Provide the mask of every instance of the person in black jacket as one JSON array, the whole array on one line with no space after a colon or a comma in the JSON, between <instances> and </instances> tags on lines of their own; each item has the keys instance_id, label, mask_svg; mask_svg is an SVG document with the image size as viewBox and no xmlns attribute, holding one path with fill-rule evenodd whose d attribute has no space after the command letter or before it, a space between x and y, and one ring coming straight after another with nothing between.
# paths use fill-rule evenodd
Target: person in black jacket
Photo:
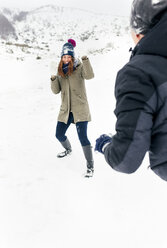
<instances>
[{"instance_id":1,"label":"person in black jacket","mask_svg":"<svg viewBox=\"0 0 167 248\"><path fill-rule=\"evenodd\" d=\"M136 45L132 52L130 60L118 73L116 80L115 89L116 105L115 114L117 118L116 127L116 133L112 138L105 134L101 135L96 141L95 150L103 153L108 164L114 169L120 172L127 173L133 173L139 168L147 151L149 152L150 163L150 167L158 176L167 181L167 0L134 0L132 4L130 23L133 38Z\"/></svg>"}]
</instances>

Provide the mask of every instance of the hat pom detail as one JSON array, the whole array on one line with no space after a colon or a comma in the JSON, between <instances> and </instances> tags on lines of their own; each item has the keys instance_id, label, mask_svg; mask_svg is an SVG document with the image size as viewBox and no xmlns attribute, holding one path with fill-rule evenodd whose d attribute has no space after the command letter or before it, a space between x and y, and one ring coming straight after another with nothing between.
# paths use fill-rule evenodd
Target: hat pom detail
<instances>
[{"instance_id":1,"label":"hat pom detail","mask_svg":"<svg viewBox=\"0 0 167 248\"><path fill-rule=\"evenodd\" d=\"M76 43L75 40L71 39L68 39L68 43L71 43L73 47L76 47Z\"/></svg>"}]
</instances>

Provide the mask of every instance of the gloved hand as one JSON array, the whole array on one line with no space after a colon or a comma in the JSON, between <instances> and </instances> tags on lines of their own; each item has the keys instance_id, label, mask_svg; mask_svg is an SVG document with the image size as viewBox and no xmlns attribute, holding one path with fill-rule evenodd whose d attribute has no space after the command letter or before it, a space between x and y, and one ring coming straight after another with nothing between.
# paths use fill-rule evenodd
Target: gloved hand
<instances>
[{"instance_id":1,"label":"gloved hand","mask_svg":"<svg viewBox=\"0 0 167 248\"><path fill-rule=\"evenodd\" d=\"M109 136L105 134L101 135L98 139L96 139L95 151L97 151L103 154L104 154L103 148L106 143L111 143L112 141L112 137Z\"/></svg>"}]
</instances>

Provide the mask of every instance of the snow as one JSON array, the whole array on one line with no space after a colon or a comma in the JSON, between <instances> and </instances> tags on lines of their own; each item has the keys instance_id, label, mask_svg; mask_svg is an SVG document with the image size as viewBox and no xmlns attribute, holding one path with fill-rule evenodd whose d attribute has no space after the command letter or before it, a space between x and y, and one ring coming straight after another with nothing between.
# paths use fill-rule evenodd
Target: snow
<instances>
[{"instance_id":1,"label":"snow","mask_svg":"<svg viewBox=\"0 0 167 248\"><path fill-rule=\"evenodd\" d=\"M77 49L81 50L82 47L89 47L89 54L101 53L117 47L119 42L119 37L127 35L129 31L129 18L124 16L114 16L107 14L101 14L82 10L75 8L68 8L52 5L47 5L28 12L20 11L17 9L0 9L3 15L8 19L15 30L18 39L14 40L8 37L4 41L0 40L0 54L7 54L8 56L23 60L25 56L33 58L31 56L47 59L48 55L59 58L63 42L64 44L70 38L76 37L77 42ZM18 17L22 16L22 18Z\"/></svg>"},{"instance_id":2,"label":"snow","mask_svg":"<svg viewBox=\"0 0 167 248\"><path fill-rule=\"evenodd\" d=\"M49 57L41 60L36 60L32 57L27 56L23 61L17 60L13 57L0 54L0 114L1 118L0 141L0 242L0 248L84 248L100 247L131 248L166 248L166 216L167 202L165 198L166 194L166 182L157 177L153 172L148 169L149 163L147 154L139 171L131 175L121 174L111 169L104 159L103 155L94 153L95 165L95 173L93 178L87 180L82 176L86 169L86 165L80 144L77 137L77 133L74 124L68 129L68 137L72 144L73 152L71 156L63 159L57 159L55 155L63 149L54 136L58 112L60 105L60 95L54 95L50 88L50 63L53 58ZM96 138L103 133L114 133L115 117L113 113L115 105L114 92L114 84L117 71L128 61L130 55L128 51L130 43L126 36L122 39L113 40L114 48L107 52L91 54L89 50L93 45L90 39L80 47L79 56L84 55L87 51L95 73L95 78L86 82L88 97L93 120L88 125L88 135L94 147Z\"/></svg>"},{"instance_id":3,"label":"snow","mask_svg":"<svg viewBox=\"0 0 167 248\"><path fill-rule=\"evenodd\" d=\"M152 5L156 5L160 3L162 1L160 0L152 0Z\"/></svg>"}]
</instances>

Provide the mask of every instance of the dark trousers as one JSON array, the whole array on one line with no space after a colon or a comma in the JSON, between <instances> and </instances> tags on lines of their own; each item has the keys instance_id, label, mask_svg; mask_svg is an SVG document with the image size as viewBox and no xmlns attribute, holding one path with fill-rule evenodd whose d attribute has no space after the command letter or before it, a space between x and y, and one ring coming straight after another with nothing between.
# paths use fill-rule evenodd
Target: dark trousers
<instances>
[{"instance_id":1,"label":"dark trousers","mask_svg":"<svg viewBox=\"0 0 167 248\"><path fill-rule=\"evenodd\" d=\"M66 132L70 125L70 124L74 122L74 120L72 112L70 112L69 117L67 124L66 124L62 122L58 122L57 124L56 131L56 135L55 135L57 139L61 142L63 142L67 139ZM86 121L82 121L84 122L78 122L76 123L76 127L79 139L82 146L85 146L90 145L90 141L88 139L87 134L87 130L88 122Z\"/></svg>"}]
</instances>

